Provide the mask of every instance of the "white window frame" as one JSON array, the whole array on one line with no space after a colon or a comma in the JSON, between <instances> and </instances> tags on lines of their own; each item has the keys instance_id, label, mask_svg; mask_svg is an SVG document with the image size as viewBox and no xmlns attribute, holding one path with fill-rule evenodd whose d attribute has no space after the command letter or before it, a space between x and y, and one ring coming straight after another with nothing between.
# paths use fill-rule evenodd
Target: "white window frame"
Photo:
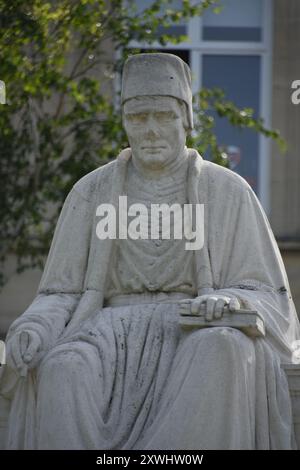
<instances>
[{"instance_id":1,"label":"white window frame","mask_svg":"<svg viewBox=\"0 0 300 470\"><path fill-rule=\"evenodd\" d=\"M193 79L192 88L194 93L201 89L202 67L202 59L203 55L211 54L220 55L253 55L260 56L261 62L259 84L260 95L259 99L260 105L260 116L264 121L265 127L271 127L272 81L272 56L273 36L272 32L273 18L273 0L261 0L263 4L262 17L262 40L259 42L218 41L202 40L202 17L196 17L191 19L187 25L187 33L189 41L174 45L169 43L163 46L156 42L150 44L133 41L130 43L131 47L136 48L151 49L188 50L190 54L190 65ZM267 215L270 215L270 165L271 143L269 139L259 134L258 182L258 196Z\"/></svg>"}]
</instances>

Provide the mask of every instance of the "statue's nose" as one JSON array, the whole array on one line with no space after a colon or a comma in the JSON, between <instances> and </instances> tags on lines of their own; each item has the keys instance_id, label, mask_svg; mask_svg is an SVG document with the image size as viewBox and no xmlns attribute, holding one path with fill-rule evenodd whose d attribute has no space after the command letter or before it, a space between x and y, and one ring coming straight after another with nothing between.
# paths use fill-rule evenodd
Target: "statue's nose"
<instances>
[{"instance_id":1,"label":"statue's nose","mask_svg":"<svg viewBox=\"0 0 300 470\"><path fill-rule=\"evenodd\" d=\"M157 122L151 117L149 117L145 125L145 127L146 135L153 138L158 137L159 137L160 133L159 132L159 126Z\"/></svg>"}]
</instances>

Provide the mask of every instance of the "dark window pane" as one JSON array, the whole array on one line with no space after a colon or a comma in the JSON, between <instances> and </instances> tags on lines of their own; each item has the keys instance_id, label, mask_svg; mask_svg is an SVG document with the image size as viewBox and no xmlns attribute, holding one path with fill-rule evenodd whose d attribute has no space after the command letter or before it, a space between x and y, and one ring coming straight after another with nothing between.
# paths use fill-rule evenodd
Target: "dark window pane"
<instances>
[{"instance_id":1,"label":"dark window pane","mask_svg":"<svg viewBox=\"0 0 300 470\"><path fill-rule=\"evenodd\" d=\"M203 27L203 40L226 41L250 41L257 42L261 41L261 28L251 27Z\"/></svg>"},{"instance_id":2,"label":"dark window pane","mask_svg":"<svg viewBox=\"0 0 300 470\"><path fill-rule=\"evenodd\" d=\"M227 99L231 101L240 108L248 107L254 109L256 117L259 116L260 109L259 104L260 56L203 55L203 86L210 88L216 87L221 88L225 91ZM249 129L244 130L240 130L231 125L225 118L220 118L216 116L216 133L219 144L224 146L229 154L231 164L231 168L246 179L256 192L258 187L259 141L258 134Z\"/></svg>"}]
</instances>

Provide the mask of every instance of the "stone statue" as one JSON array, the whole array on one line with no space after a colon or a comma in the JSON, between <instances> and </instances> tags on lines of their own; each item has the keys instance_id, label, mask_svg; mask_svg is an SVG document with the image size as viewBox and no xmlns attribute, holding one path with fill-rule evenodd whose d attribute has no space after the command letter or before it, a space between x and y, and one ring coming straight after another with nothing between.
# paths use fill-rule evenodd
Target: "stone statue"
<instances>
[{"instance_id":1,"label":"stone statue","mask_svg":"<svg viewBox=\"0 0 300 470\"><path fill-rule=\"evenodd\" d=\"M186 135L193 127L190 69L175 55L155 53L130 56L124 67L122 90L123 121L130 145L113 161L88 174L75 184L64 204L57 226L37 296L27 310L11 326L6 341L8 365L2 368L1 395L9 405L5 447L13 449L290 449L295 447L288 384L280 362L292 362L299 335L299 325L281 257L266 217L255 195L244 179L229 170L202 159L196 151L185 147ZM175 204L203 204L204 220L197 230L204 229L204 246L197 250L185 250L185 237L165 239L99 238L96 230L99 219L96 209L102 204L110 204L118 210L119 196L127 196L128 205ZM187 329L180 327L179 319L188 306L194 316L203 313L207 326L220 319L225 311L234 313L248 309L258 312L265 325L266 335L258 338L248 336L238 329L227 326Z\"/></svg>"}]
</instances>

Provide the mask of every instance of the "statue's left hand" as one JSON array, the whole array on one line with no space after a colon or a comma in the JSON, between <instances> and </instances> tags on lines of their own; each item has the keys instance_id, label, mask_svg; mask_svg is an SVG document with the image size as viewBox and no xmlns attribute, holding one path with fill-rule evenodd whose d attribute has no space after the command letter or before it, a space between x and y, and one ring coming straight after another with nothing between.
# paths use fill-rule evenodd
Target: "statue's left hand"
<instances>
[{"instance_id":1,"label":"statue's left hand","mask_svg":"<svg viewBox=\"0 0 300 470\"><path fill-rule=\"evenodd\" d=\"M180 314L187 314L198 315L203 314L207 322L215 319L219 319L222 317L225 308L230 310L232 312L240 309L240 304L239 300L235 297L230 297L220 294L221 295L215 294L211 295L205 295L199 296L194 299L189 299L178 302L180 306L179 311Z\"/></svg>"},{"instance_id":2,"label":"statue's left hand","mask_svg":"<svg viewBox=\"0 0 300 470\"><path fill-rule=\"evenodd\" d=\"M31 368L35 366L39 357L39 353L41 349L41 340L39 336L35 331L29 330L23 330L16 333L8 340L7 345L7 362L9 366L13 369L17 371L22 375L25 375L27 368Z\"/></svg>"}]
</instances>

